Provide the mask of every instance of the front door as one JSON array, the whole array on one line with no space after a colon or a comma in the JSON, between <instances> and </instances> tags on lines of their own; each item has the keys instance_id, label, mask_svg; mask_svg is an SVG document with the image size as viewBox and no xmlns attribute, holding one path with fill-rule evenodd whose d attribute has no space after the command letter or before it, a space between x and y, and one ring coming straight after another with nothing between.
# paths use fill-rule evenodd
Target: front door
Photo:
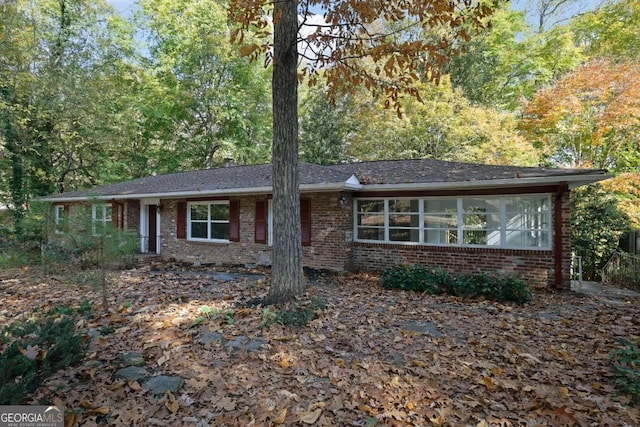
<instances>
[{"instance_id":1,"label":"front door","mask_svg":"<svg viewBox=\"0 0 640 427\"><path fill-rule=\"evenodd\" d=\"M147 253L157 253L157 205L148 205L148 221L147 232L148 240Z\"/></svg>"}]
</instances>

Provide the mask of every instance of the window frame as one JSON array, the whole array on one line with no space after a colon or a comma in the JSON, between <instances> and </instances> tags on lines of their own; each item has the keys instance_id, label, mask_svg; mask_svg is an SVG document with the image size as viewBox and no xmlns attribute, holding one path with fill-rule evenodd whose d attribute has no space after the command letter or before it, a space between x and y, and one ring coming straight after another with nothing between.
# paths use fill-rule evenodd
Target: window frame
<instances>
[{"instance_id":1,"label":"window frame","mask_svg":"<svg viewBox=\"0 0 640 427\"><path fill-rule=\"evenodd\" d=\"M95 236L103 236L108 223L113 225L113 205L109 203L99 204L91 204L91 213L92 235ZM100 208L100 217L98 217L98 208ZM106 215L108 210L111 210L110 215ZM99 227L97 224L101 224ZM101 230L97 229L100 227Z\"/></svg>"},{"instance_id":2,"label":"window frame","mask_svg":"<svg viewBox=\"0 0 640 427\"><path fill-rule=\"evenodd\" d=\"M413 245L447 247L464 247L527 250L552 250L553 230L552 194L547 193L535 194L451 196L399 197L359 197L353 200L353 223L354 241L362 243L379 243L399 245ZM464 200L482 199L498 202L498 208L487 213L487 215L497 216L499 221L496 228L487 224L483 227L478 229L493 233L491 239L499 238L497 244L476 244L464 243L465 237L465 232L471 230L470 224L465 224L465 220L470 214L464 211L465 205ZM418 241L399 241L390 239L390 229L394 228L390 223L390 212L389 205L392 200L418 200L418 227L413 228L418 231ZM446 214L454 217L454 212L428 212L427 207L429 200L435 201L442 200L455 200L457 224L456 228L441 228L442 231L451 230L456 232L456 240L449 243L436 243L427 241L426 232L440 229L426 226L426 221L429 213L442 217ZM375 226L385 233L379 232L378 237L384 235L384 239L369 239L361 238L359 230L364 227L360 218L368 214L360 211L360 202L383 202L384 210L371 213L383 217L383 226ZM515 228L511 223L514 218L506 216L515 214L513 209L509 210L506 202L515 198L531 199L531 206L538 206L529 214L536 217L539 223L538 228ZM515 233L528 233L537 234L532 239L539 239L538 246L521 246L510 243L509 237ZM487 241L491 238L487 234Z\"/></svg>"},{"instance_id":3,"label":"window frame","mask_svg":"<svg viewBox=\"0 0 640 427\"><path fill-rule=\"evenodd\" d=\"M54 234L64 234L66 230L65 229L65 225L66 220L65 215L65 206L58 204L59 205L54 205L53 209L54 221Z\"/></svg>"},{"instance_id":4,"label":"window frame","mask_svg":"<svg viewBox=\"0 0 640 427\"><path fill-rule=\"evenodd\" d=\"M230 238L231 208L229 200L217 200L215 201L195 201L187 202L186 209L186 239L189 241L193 241L215 243L229 243L231 242ZM207 223L207 238L193 237L192 234L192 220L191 218L192 206L201 205L207 206L207 220L193 220L199 223ZM227 239L211 238L211 224L227 224ZM211 219L211 205L225 205L227 208L227 220Z\"/></svg>"}]
</instances>

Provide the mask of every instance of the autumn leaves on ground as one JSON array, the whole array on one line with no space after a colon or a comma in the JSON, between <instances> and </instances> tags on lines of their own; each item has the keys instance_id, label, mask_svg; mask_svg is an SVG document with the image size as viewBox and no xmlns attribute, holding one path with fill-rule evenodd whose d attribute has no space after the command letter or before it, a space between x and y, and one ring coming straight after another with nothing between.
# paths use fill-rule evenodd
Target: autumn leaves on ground
<instances>
[{"instance_id":1,"label":"autumn leaves on ground","mask_svg":"<svg viewBox=\"0 0 640 427\"><path fill-rule=\"evenodd\" d=\"M229 275L202 268L196 269L162 265L113 273L109 292L110 312L102 312L100 291L85 284L71 284L65 276L43 275L34 270L1 271L0 297L3 302L0 327L56 307L77 308L92 303L91 316L79 316L76 325L89 344L84 361L47 379L24 403L55 403L66 407L68 425L301 425L536 426L639 425L640 407L615 388L609 355L623 338L637 342L640 334L639 299L566 293L536 292L530 304L522 306L444 296L430 296L382 289L375 275L314 275L305 297L285 307L261 307L258 300L266 295L268 271L259 271L260 275ZM287 327L273 320L286 318L281 313L307 313L314 311L314 319L302 327Z\"/></svg>"}]
</instances>

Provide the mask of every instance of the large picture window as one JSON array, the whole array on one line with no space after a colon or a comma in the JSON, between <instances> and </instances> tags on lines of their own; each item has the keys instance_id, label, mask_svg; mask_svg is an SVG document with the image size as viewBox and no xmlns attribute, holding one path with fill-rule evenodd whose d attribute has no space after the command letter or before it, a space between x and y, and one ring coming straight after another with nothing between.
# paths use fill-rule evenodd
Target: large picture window
<instances>
[{"instance_id":1,"label":"large picture window","mask_svg":"<svg viewBox=\"0 0 640 427\"><path fill-rule=\"evenodd\" d=\"M191 240L197 240L223 242L229 242L229 214L230 210L228 201L217 201L215 202L192 202L188 204L187 216L188 230L187 238Z\"/></svg>"},{"instance_id":2,"label":"large picture window","mask_svg":"<svg viewBox=\"0 0 640 427\"><path fill-rule=\"evenodd\" d=\"M515 196L501 196L449 197L414 199L357 199L355 205L355 235L357 241L370 241L413 244L462 246L484 246L526 249L550 249L551 239L551 224L550 197L546 195L519 195Z\"/></svg>"}]
</instances>

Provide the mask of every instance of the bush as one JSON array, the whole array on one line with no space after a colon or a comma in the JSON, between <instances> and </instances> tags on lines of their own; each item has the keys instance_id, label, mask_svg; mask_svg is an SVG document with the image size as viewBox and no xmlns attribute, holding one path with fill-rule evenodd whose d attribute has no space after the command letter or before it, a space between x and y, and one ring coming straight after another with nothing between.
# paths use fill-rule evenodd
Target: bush
<instances>
[{"instance_id":1,"label":"bush","mask_svg":"<svg viewBox=\"0 0 640 427\"><path fill-rule=\"evenodd\" d=\"M0 405L14 405L20 403L25 396L33 391L49 376L66 367L80 362L84 356L86 344L81 334L76 334L74 317L56 315L58 316L42 319L34 318L22 323L15 323L5 327L0 332L0 341L10 343L0 356Z\"/></svg>"},{"instance_id":2,"label":"bush","mask_svg":"<svg viewBox=\"0 0 640 427\"><path fill-rule=\"evenodd\" d=\"M616 384L622 391L631 395L632 399L636 402L640 402L640 348L627 340L620 339L616 341L624 347L614 351L609 355L612 362L612 370L616 378Z\"/></svg>"},{"instance_id":3,"label":"bush","mask_svg":"<svg viewBox=\"0 0 640 427\"><path fill-rule=\"evenodd\" d=\"M430 294L438 294L445 293L450 285L450 279L448 273L444 271L435 269L429 269L423 266L416 264L411 265L399 265L391 267L385 270L381 279L382 286L386 289L396 289L423 292Z\"/></svg>"},{"instance_id":4,"label":"bush","mask_svg":"<svg viewBox=\"0 0 640 427\"><path fill-rule=\"evenodd\" d=\"M525 282L514 276L495 277L482 274L471 275L467 274L450 275L446 271L429 268L416 264L410 266L402 265L393 266L385 270L381 279L382 286L386 289L395 289L406 290L436 294L446 293L462 297L482 297L497 301L511 301L522 304L531 300L531 293Z\"/></svg>"}]
</instances>

